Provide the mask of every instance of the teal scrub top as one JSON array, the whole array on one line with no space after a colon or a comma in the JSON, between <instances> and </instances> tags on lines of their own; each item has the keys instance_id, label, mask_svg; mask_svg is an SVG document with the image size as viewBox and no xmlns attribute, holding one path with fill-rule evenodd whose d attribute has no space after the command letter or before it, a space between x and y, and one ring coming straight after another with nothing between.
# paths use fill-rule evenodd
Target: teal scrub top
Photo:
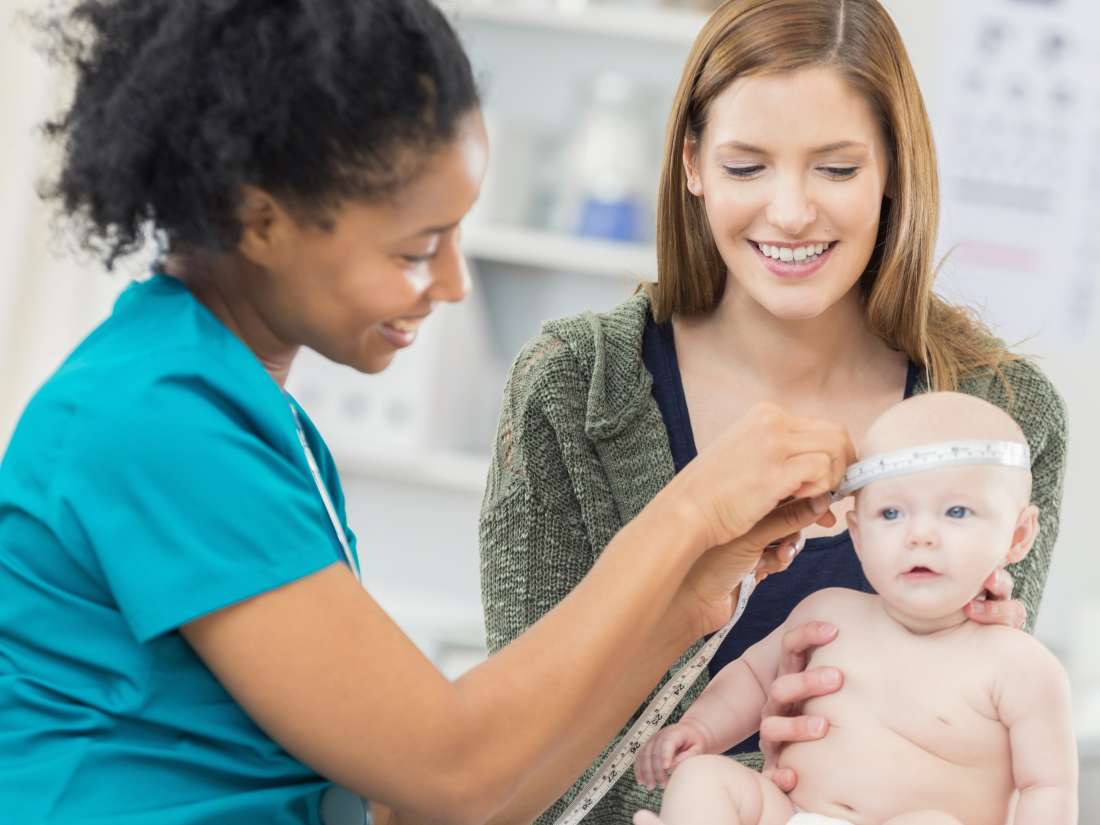
<instances>
[{"instance_id":1,"label":"teal scrub top","mask_svg":"<svg viewBox=\"0 0 1100 825\"><path fill-rule=\"evenodd\" d=\"M288 398L247 347L172 277L158 274L123 291L110 317L83 342L28 404L0 466L0 821L16 823L88 823L180 825L195 823L319 823L318 800L329 784L266 735L223 688L177 631L182 624L344 561L343 552L302 450ZM344 499L331 455L314 426L299 408L302 426L354 553L355 538L346 525Z\"/></svg>"}]
</instances>

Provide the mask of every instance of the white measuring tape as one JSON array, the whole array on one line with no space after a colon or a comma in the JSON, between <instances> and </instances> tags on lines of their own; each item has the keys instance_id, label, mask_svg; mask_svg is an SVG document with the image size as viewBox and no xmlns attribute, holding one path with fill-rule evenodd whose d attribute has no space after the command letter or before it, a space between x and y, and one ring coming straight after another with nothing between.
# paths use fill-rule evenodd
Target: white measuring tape
<instances>
[{"instance_id":1,"label":"white measuring tape","mask_svg":"<svg viewBox=\"0 0 1100 825\"><path fill-rule=\"evenodd\" d=\"M1003 441L983 441L973 440L946 442L920 446L878 455L850 466L844 476L840 488L829 496L834 502L846 497L872 482L888 478L956 465L995 465L1030 470L1031 464L1029 447L1025 442Z\"/></svg>"},{"instance_id":2,"label":"white measuring tape","mask_svg":"<svg viewBox=\"0 0 1100 825\"><path fill-rule=\"evenodd\" d=\"M733 615L729 622L712 636L692 659L674 675L629 729L620 742L561 816L556 820L555 825L573 825L579 822L632 766L637 753L648 739L659 730L690 687L704 670L731 629L743 613L756 583L754 573L750 573L742 579L738 601Z\"/></svg>"},{"instance_id":3,"label":"white measuring tape","mask_svg":"<svg viewBox=\"0 0 1100 825\"><path fill-rule=\"evenodd\" d=\"M577 825L632 766L638 751L664 724L687 691L707 666L732 628L740 618L756 585L755 572L743 577L736 609L730 621L710 638L688 663L678 671L645 709L573 801L553 825ZM1004 441L955 441L922 446L878 455L852 465L847 470L837 491L830 494L831 502L837 502L876 480L955 465L996 465L1031 470L1030 453L1027 443Z\"/></svg>"}]
</instances>

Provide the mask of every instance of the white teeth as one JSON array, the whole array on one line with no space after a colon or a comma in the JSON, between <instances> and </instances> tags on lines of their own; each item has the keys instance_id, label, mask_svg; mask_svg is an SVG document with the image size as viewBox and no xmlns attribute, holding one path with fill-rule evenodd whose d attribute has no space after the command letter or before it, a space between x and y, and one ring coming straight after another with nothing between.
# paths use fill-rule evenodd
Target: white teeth
<instances>
[{"instance_id":1,"label":"white teeth","mask_svg":"<svg viewBox=\"0 0 1100 825\"><path fill-rule=\"evenodd\" d=\"M795 248L787 247L780 247L761 243L756 245L764 255L777 261L801 263L810 261L830 248L830 243L818 243Z\"/></svg>"},{"instance_id":2,"label":"white teeth","mask_svg":"<svg viewBox=\"0 0 1100 825\"><path fill-rule=\"evenodd\" d=\"M390 326L399 331L408 333L415 332L421 323L420 321L396 320L389 323Z\"/></svg>"}]
</instances>

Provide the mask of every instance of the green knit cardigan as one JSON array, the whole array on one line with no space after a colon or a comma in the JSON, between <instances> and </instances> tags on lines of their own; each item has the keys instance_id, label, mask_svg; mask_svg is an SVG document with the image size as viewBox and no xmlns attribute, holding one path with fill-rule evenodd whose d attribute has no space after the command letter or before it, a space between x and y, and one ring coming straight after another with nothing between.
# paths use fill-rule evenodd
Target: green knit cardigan
<instances>
[{"instance_id":1,"label":"green knit cardigan","mask_svg":"<svg viewBox=\"0 0 1100 825\"><path fill-rule=\"evenodd\" d=\"M516 358L506 386L495 448L480 520L481 582L489 651L494 653L520 634L573 590L614 535L645 506L675 474L664 420L651 394L652 379L642 360L642 336L649 310L649 298L641 292L608 313L580 315L548 323ZM1040 509L1040 535L1029 556L1009 570L1015 578L1015 596L1027 604L1030 628L1036 616L1058 529L1067 437L1064 404L1048 379L1029 361L1013 361L1004 369L1012 392L989 373L965 378L959 390L987 399L1008 411L1022 427L1033 454L1033 499ZM586 823L627 825L638 808L659 809L660 793L639 787L630 771L587 816ZM550 825L593 773L594 764L570 791L538 820ZM675 721L708 683L705 672L680 704ZM759 769L760 754L746 754L741 760ZM697 643L671 670L671 674L699 648ZM922 374L915 392L928 391Z\"/></svg>"}]
</instances>

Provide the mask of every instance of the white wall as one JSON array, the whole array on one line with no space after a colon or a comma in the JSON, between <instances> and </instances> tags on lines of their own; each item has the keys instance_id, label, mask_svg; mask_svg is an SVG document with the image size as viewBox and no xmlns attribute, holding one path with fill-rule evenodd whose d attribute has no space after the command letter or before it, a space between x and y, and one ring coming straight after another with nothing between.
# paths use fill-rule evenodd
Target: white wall
<instances>
[{"instance_id":1,"label":"white wall","mask_svg":"<svg viewBox=\"0 0 1100 825\"><path fill-rule=\"evenodd\" d=\"M1097 361L1100 357L1100 304L1094 292L1088 309L1089 325L1083 333L1068 335L1059 326L1063 319L1036 301L1035 325L1021 328L1018 321L1011 328L995 315L986 315L986 321L1012 341L1018 328L1028 337L1021 349L1035 356L1063 395L1069 412L1071 441L1061 530L1036 634L1064 656L1070 656L1083 678L1100 666L1100 658L1091 652L1091 642L1100 632L1100 595L1091 584L1100 580L1100 556L1095 551L1097 542L1090 516L1093 487L1090 477L1100 462L1100 390L1096 385ZM944 20L950 0L889 0L885 1L902 32L917 71L934 122L941 123L950 116L945 101L951 91L945 84L962 80L944 75L945 45ZM1020 292L1015 299L1025 307L1043 287L1031 292ZM1100 78L1089 84L1100 111ZM1091 263L1094 278L1100 281L1100 263ZM1064 242L1064 238L1049 238L1050 243ZM951 281L951 265L943 280ZM1100 233L1100 217L1094 222ZM950 227L940 233L950 235Z\"/></svg>"},{"instance_id":2,"label":"white wall","mask_svg":"<svg viewBox=\"0 0 1100 825\"><path fill-rule=\"evenodd\" d=\"M31 0L0 0L0 165L0 248L5 252L0 268L0 375L4 376L0 396L0 444L6 444L16 418L33 391L98 320L104 317L124 278L106 276L98 264L66 257L50 227L55 213L37 199L35 191L47 168L48 156L38 131L59 98L61 83L29 45L29 31L17 13L39 5Z\"/></svg>"}]
</instances>

